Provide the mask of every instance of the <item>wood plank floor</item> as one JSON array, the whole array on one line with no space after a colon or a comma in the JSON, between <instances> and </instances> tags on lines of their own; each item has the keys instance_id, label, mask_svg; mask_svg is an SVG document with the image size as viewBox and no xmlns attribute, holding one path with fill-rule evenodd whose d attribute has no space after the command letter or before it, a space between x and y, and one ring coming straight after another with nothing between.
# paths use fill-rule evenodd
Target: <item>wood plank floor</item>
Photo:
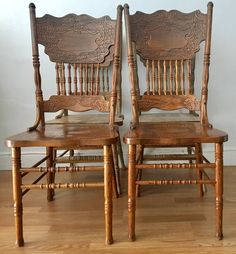
<instances>
[{"instance_id":1,"label":"wood plank floor","mask_svg":"<svg viewBox=\"0 0 236 254\"><path fill-rule=\"evenodd\" d=\"M208 253L221 254L236 253L236 187L235 183L236 167L224 167L224 238L221 242L214 238L215 227L214 192L210 185L204 198L199 198L197 186L153 186L143 187L142 194L137 203L137 224L136 228L137 238L136 242L127 242L127 171L122 172L123 195L118 199L114 200L114 223L113 228L114 244L110 246L104 246L103 196L102 189L70 190L57 190L55 200L51 202L46 202L46 191L33 190L24 197L24 230L25 246L20 248L14 246L15 236L12 198L11 171L0 171L0 254L15 254L19 253L42 254L95 253L121 253L125 254L154 253L168 254L173 253L204 254ZM93 173L93 178L103 178L99 173ZM84 174L83 178L89 178L88 174ZM190 172L184 172L190 176Z\"/></svg>"}]
</instances>

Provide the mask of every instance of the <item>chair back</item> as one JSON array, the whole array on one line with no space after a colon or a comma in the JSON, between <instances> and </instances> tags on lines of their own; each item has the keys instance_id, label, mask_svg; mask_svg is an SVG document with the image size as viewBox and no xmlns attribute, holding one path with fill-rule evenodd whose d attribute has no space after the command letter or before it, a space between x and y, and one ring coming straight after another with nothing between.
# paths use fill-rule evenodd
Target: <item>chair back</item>
<instances>
[{"instance_id":1,"label":"chair back","mask_svg":"<svg viewBox=\"0 0 236 254\"><path fill-rule=\"evenodd\" d=\"M32 50L34 73L37 113L36 126L39 124L45 125L45 113L50 112L56 112L60 110L79 112L93 110L110 113L110 124L113 125L117 107L118 114L120 114L121 108L121 68L120 64L121 52L122 7L118 5L117 12L117 20L112 20L108 15L100 18L95 18L85 14L81 15L71 14L61 17L55 17L47 14L42 17L36 17L35 5L31 3L29 7L30 14L32 45ZM43 45L44 52L55 65L55 81L54 92L46 99L44 98L43 87L41 80L39 52L39 45ZM118 100L118 106L116 106Z\"/></svg>"},{"instance_id":2,"label":"chair back","mask_svg":"<svg viewBox=\"0 0 236 254\"><path fill-rule=\"evenodd\" d=\"M132 123L133 128L139 124L139 116L141 112L146 112L155 109L170 111L184 109L191 111L199 111L201 124L209 125L207 113L208 84L209 74L211 34L213 4L209 1L206 15L198 10L189 13L185 13L175 10L168 11L162 10L157 11L151 14L147 14L139 11L132 15L129 14L129 6L126 4L124 8L127 41L128 59L130 74L132 109L133 118ZM201 96L196 97L195 89L198 84L194 84L195 57L201 48L204 52L202 82L201 87L197 88L201 91ZM138 57L146 68L145 82L141 82L138 76L137 61ZM145 87L142 94L140 92L140 83L145 83ZM205 43L204 48L200 45Z\"/></svg>"}]
</instances>

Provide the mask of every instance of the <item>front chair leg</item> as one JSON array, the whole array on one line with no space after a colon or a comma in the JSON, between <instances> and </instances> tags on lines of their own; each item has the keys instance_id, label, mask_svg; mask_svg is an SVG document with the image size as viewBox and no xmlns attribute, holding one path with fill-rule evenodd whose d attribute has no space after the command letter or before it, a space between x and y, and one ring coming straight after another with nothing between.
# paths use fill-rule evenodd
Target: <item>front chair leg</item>
<instances>
[{"instance_id":1,"label":"front chair leg","mask_svg":"<svg viewBox=\"0 0 236 254\"><path fill-rule=\"evenodd\" d=\"M216 184L215 184L216 212L216 236L219 240L223 239L222 221L223 213L223 145L222 143L218 143L216 144L215 145L215 157L216 167L215 178Z\"/></svg>"},{"instance_id":2,"label":"front chair leg","mask_svg":"<svg viewBox=\"0 0 236 254\"><path fill-rule=\"evenodd\" d=\"M20 171L21 165L21 152L20 148L16 147L18 148L12 148L12 169L13 189L14 210L15 221L16 235L16 245L20 247L20 246L24 246L23 231L23 211L22 196L21 183L22 185L21 179L21 175Z\"/></svg>"},{"instance_id":3,"label":"front chair leg","mask_svg":"<svg viewBox=\"0 0 236 254\"><path fill-rule=\"evenodd\" d=\"M136 160L136 146L134 145L129 145L128 150L128 239L131 241L135 241L135 218L136 200L136 166L135 168Z\"/></svg>"},{"instance_id":4,"label":"front chair leg","mask_svg":"<svg viewBox=\"0 0 236 254\"><path fill-rule=\"evenodd\" d=\"M105 243L108 244L113 244L112 227L112 180L113 166L114 166L112 158L112 150L111 146L104 146L104 200L105 220Z\"/></svg>"}]
</instances>

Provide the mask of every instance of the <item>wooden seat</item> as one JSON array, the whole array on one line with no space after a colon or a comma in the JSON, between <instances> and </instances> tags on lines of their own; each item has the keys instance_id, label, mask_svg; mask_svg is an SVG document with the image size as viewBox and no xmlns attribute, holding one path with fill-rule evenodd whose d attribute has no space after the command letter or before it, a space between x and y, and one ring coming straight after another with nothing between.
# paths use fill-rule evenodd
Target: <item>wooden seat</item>
<instances>
[{"instance_id":1,"label":"wooden seat","mask_svg":"<svg viewBox=\"0 0 236 254\"><path fill-rule=\"evenodd\" d=\"M16 243L19 247L24 245L23 232L23 196L29 191L35 189L47 189L47 196L49 201L53 200L55 189L71 188L104 187L105 240L105 244L113 243L112 231L112 193L116 191L116 177L114 165L113 147L117 146L119 139L118 127L115 123L117 98L117 88L120 84L120 59L122 6L117 6L117 20L112 20L107 16L96 18L86 15L69 14L63 17L59 18L48 15L38 18L35 13L35 5L31 3L29 7L30 11L32 42L32 49L34 73L37 115L35 124L26 131L7 138L6 145L12 149L13 192L16 235ZM104 119L110 119L103 123L75 124L70 122L51 124L45 124L46 113L55 113L61 110L79 112L94 110L106 115ZM57 159L54 152L61 149L70 150L84 150L99 149L103 151L102 163L78 164L57 166ZM93 94L88 87L88 93L78 96L76 88L69 82L70 92L67 93L64 77L64 66L67 65L68 69L74 70L74 83L75 85L78 66L82 66L86 59L85 71L92 72L96 70L97 74L93 76L96 83L91 80L90 85L96 87L97 93ZM47 90L45 85L41 84L39 53L39 44L44 45L44 50L52 62L56 62L56 68L58 85L57 92L46 99L43 91ZM84 171L96 171L100 170L104 176L104 182L79 182L72 177L70 182L56 182L54 173L70 173ZM109 66L112 61L112 88L103 95L99 94L99 73L103 66ZM23 149L31 149L35 147L45 148L45 156L33 165L28 165L29 161L25 160ZM29 173L39 174L33 183L27 183L27 177Z\"/></svg>"},{"instance_id":2,"label":"wooden seat","mask_svg":"<svg viewBox=\"0 0 236 254\"><path fill-rule=\"evenodd\" d=\"M206 15L198 10L190 13L183 13L176 10L168 11L162 10L149 14L138 12L132 15L129 14L129 7L126 3L124 7L131 92L132 118L130 129L124 136L124 141L128 146L128 206L129 240L135 240L136 187L141 185L194 184L202 185L209 184L215 186L216 235L218 239L222 239L223 185L223 142L227 141L228 137L226 133L213 127L208 120L207 108L211 37L213 4L209 1ZM197 174L190 178L182 179L182 173L178 179L164 178L158 178L153 180L141 178L136 174L140 171L146 171L149 169L166 170L168 175L168 170L192 169ZM203 52L202 84L195 84L193 88L198 90L199 94L191 92L191 64L197 53L201 52L201 48ZM180 147L194 147L196 151L194 155L189 154L175 155L173 149L169 149L169 154L157 155L144 160L143 149L150 146L154 149L162 149ZM147 85L139 80L136 60L139 56L146 68ZM215 159L212 163L207 159L202 144L212 145L215 155ZM208 170L214 171L214 178L209 177ZM142 119L143 112L147 114L146 119ZM177 114L188 113L182 118ZM156 109L158 113L151 114ZM170 112L170 116L165 115Z\"/></svg>"}]
</instances>

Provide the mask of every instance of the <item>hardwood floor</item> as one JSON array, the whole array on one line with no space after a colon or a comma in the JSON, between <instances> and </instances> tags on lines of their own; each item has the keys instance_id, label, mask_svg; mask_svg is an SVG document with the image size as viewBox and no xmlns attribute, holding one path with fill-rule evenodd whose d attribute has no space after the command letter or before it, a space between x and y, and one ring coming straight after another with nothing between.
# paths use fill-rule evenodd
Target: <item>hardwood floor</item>
<instances>
[{"instance_id":1,"label":"hardwood floor","mask_svg":"<svg viewBox=\"0 0 236 254\"><path fill-rule=\"evenodd\" d=\"M54 202L47 202L45 191L33 190L24 197L24 230L25 246L20 248L14 246L15 238L12 196L11 171L0 171L0 254L34 253L41 254L96 253L121 253L126 254L152 253L165 254L174 253L178 254L186 253L191 254L196 253L201 254L212 253L221 254L236 253L236 190L235 185L236 167L224 167L224 239L220 242L214 237L215 227L215 219L214 190L209 186L205 198L199 198L197 186L153 186L143 187L137 205L136 242L127 242L127 171L122 172L123 195L118 199L114 200L114 210L113 214L114 222L113 228L114 244L110 246L104 246L103 194L102 189L70 190L57 190ZM99 173L93 173L93 178L100 177ZM83 177L92 177L86 173ZM186 173L191 176L188 170Z\"/></svg>"}]
</instances>

